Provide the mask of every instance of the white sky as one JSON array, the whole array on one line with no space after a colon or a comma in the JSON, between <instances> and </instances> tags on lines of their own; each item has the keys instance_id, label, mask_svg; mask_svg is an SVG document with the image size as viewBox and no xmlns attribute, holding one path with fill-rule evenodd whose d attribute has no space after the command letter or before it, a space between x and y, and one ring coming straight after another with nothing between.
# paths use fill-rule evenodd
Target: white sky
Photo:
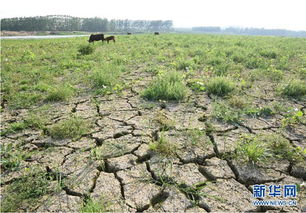
<instances>
[{"instance_id":1,"label":"white sky","mask_svg":"<svg viewBox=\"0 0 306 213\"><path fill-rule=\"evenodd\" d=\"M134 20L138 19L147 20L173 20L175 27L210 26L228 26L251 27L276 28L295 30L306 30L306 0L86 0L11 0L2 0L0 4L0 17L3 18L27 16L48 15L70 15L80 17L98 17L110 19L129 19Z\"/></svg>"}]
</instances>

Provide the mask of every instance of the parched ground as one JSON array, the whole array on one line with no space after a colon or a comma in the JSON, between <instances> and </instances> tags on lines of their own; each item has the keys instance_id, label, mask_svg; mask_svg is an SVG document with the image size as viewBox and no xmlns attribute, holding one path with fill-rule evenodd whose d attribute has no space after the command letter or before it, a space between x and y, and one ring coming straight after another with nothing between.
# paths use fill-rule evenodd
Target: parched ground
<instances>
[{"instance_id":1,"label":"parched ground","mask_svg":"<svg viewBox=\"0 0 306 213\"><path fill-rule=\"evenodd\" d=\"M90 202L102 204L107 211L122 212L213 212L280 211L299 212L306 208L306 163L305 159L306 139L306 126L304 122L306 107L305 98L289 98L278 95L274 92L273 82L258 80L242 92L232 95L246 99L251 97L251 105L257 108L254 113L239 115L238 121L224 117L225 113L234 114L239 110L228 109L217 113L216 104L222 105L223 101L228 105L231 99L214 96L205 90L190 88L185 98L179 101L150 101L143 97L143 92L155 77L154 73L145 71L151 66L143 64L139 66L129 65L130 71L118 77L128 85L119 92L112 92L102 95L94 93L81 93L64 101L48 102L46 109L42 109L45 102L35 104L29 108L23 107L13 109L9 107L10 99L2 101L1 122L2 135L1 194L2 205L8 205L7 209L18 211L50 212L59 211L65 212L80 211ZM256 207L251 202L260 198L253 198L252 187L259 184L274 185L296 184L298 187L297 206L266 206ZM254 152L245 149L241 151L238 147L246 137L252 138L250 143L257 141L276 144L274 149L280 149L282 153L274 153L270 145L266 151L276 156L255 156L261 144L255 145ZM72 129L73 124L67 126L53 127L70 118L77 118L84 122L72 136L60 136L61 129ZM33 112L46 120L42 127L38 125L18 128L11 125L18 122L24 124L29 116L33 116ZM199 72L203 68L197 67L191 77L185 77L187 82L200 81L199 85L208 81L201 78ZM287 152L276 145L279 141L284 141ZM82 132L82 126L89 124L90 128ZM268 110L263 112L259 110L269 106L273 113ZM286 106L286 110L277 109L282 103ZM18 192L18 187L25 187L24 192ZM21 198L13 193L24 194ZM182 73L188 72L187 68ZM81 87L79 82L76 87Z\"/></svg>"}]
</instances>

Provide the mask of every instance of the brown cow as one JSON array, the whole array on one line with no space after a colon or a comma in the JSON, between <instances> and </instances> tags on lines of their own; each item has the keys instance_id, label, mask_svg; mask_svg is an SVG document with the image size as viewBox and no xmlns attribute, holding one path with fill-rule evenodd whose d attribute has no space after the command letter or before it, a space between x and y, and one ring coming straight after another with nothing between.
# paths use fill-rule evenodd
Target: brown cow
<instances>
[{"instance_id":1,"label":"brown cow","mask_svg":"<svg viewBox=\"0 0 306 213\"><path fill-rule=\"evenodd\" d=\"M104 38L103 42L105 39L107 42L108 44L110 40L113 40L114 44L115 42L115 36L111 36Z\"/></svg>"}]
</instances>

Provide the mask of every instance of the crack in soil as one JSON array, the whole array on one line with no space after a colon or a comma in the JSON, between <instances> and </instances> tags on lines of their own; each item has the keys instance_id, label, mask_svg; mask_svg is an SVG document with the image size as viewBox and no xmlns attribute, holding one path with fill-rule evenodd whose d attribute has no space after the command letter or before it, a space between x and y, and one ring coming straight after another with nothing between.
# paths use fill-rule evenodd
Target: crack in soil
<instances>
[{"instance_id":1,"label":"crack in soil","mask_svg":"<svg viewBox=\"0 0 306 213\"><path fill-rule=\"evenodd\" d=\"M122 195L123 200L127 200L125 199L125 195L124 186L123 179L118 176L116 171L114 174L115 177L118 181L120 185L121 197Z\"/></svg>"}]
</instances>

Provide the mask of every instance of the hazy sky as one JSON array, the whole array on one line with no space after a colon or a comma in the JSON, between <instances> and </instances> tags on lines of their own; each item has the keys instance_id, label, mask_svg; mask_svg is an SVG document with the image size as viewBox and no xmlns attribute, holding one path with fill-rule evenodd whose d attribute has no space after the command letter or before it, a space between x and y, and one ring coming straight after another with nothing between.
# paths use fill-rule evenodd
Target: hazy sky
<instances>
[{"instance_id":1,"label":"hazy sky","mask_svg":"<svg viewBox=\"0 0 306 213\"><path fill-rule=\"evenodd\" d=\"M80 17L98 17L110 19L130 19L134 20L138 19L151 20L161 19L162 20L173 20L175 27L210 26L229 26L252 27L277 28L296 30L306 30L306 0L86 0L10 0L1 1L0 18L27 16L48 15L70 15Z\"/></svg>"}]
</instances>

